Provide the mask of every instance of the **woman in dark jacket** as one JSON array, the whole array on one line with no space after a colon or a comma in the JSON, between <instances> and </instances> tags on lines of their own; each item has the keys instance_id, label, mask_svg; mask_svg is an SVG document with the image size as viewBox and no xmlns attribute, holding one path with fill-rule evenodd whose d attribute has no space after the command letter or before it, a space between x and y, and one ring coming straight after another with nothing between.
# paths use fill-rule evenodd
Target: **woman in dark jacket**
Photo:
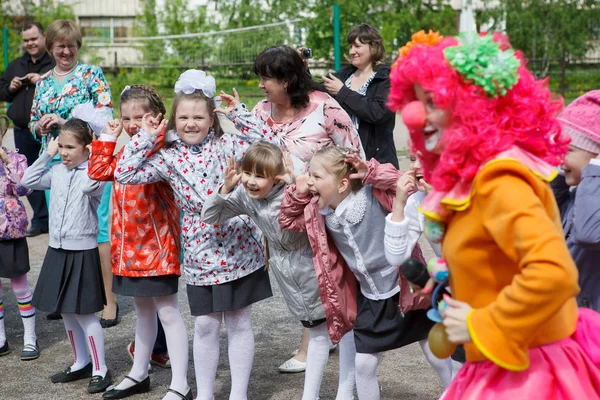
<instances>
[{"instance_id":1,"label":"woman in dark jacket","mask_svg":"<svg viewBox=\"0 0 600 400\"><path fill-rule=\"evenodd\" d=\"M366 155L367 159L374 158L381 163L391 163L398 168L398 160L394 143L393 132L395 124L395 114L387 108L386 104L390 86L389 75L390 67L381 63L385 53L383 39L378 30L366 23L352 27L347 37L347 41L350 46L349 57L351 64L341 69L335 73L324 76L321 88L328 92L344 109L352 118L354 124L359 133Z\"/></svg>"}]
</instances>

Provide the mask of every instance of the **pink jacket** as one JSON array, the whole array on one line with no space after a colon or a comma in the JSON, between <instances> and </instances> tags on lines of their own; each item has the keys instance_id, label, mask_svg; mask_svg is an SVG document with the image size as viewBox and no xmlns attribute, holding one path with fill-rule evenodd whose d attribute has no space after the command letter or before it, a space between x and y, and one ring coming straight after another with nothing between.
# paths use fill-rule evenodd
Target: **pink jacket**
<instances>
[{"instance_id":1,"label":"pink jacket","mask_svg":"<svg viewBox=\"0 0 600 400\"><path fill-rule=\"evenodd\" d=\"M279 221L282 228L297 231L306 231L314 253L313 258L321 299L326 315L328 332L333 343L338 343L344 334L350 331L355 324L357 311L357 283L354 275L337 249L332 239L327 236L324 216L320 214L316 205L310 202L311 196L299 200L294 194L296 185L291 185L286 188L280 211ZM402 173L391 164L380 164L374 159L367 161L369 168L368 172L363 181L363 185L372 185L373 194L383 207L391 211L394 200L397 180ZM403 311L419 308L424 308L428 307L428 302L411 294L406 279L400 274L401 298L401 307ZM413 257L424 260L418 243L413 252Z\"/></svg>"},{"instance_id":2,"label":"pink jacket","mask_svg":"<svg viewBox=\"0 0 600 400\"><path fill-rule=\"evenodd\" d=\"M21 179L27 167L27 161L25 156L20 154L15 151L11 151L4 149L12 161L8 165L0 160L0 240L9 240L21 238L26 236L28 221L25 208L19 197L27 195L32 192L20 185Z\"/></svg>"}]
</instances>

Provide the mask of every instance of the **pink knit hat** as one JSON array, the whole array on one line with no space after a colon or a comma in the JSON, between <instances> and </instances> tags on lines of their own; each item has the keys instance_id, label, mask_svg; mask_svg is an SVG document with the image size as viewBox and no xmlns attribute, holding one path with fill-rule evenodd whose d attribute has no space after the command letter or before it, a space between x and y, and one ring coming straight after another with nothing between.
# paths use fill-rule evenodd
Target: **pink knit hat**
<instances>
[{"instance_id":1,"label":"pink knit hat","mask_svg":"<svg viewBox=\"0 0 600 400\"><path fill-rule=\"evenodd\" d=\"M571 145L595 154L600 154L600 90L595 90L587 93L577 98L568 106L563 111L558 118L561 123L564 132L570 136L572 140Z\"/></svg>"}]
</instances>

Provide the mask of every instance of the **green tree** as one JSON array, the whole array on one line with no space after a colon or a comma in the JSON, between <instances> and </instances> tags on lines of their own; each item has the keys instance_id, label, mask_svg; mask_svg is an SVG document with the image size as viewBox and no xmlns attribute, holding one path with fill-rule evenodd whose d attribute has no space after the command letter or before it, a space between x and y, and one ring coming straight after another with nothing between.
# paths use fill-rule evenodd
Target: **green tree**
<instances>
[{"instance_id":1,"label":"green tree","mask_svg":"<svg viewBox=\"0 0 600 400\"><path fill-rule=\"evenodd\" d=\"M158 25L158 20L156 10L156 0L144 0L143 5L142 14L136 18L136 24L133 30L134 36L147 37L154 37L159 34ZM159 62L161 56L164 52L164 42L155 40L145 41L143 47L143 52L145 63L155 64Z\"/></svg>"},{"instance_id":2,"label":"green tree","mask_svg":"<svg viewBox=\"0 0 600 400\"><path fill-rule=\"evenodd\" d=\"M342 43L342 53L349 48L345 42L345 37L352 26L362 23L368 23L379 29L384 39L389 61L393 59L398 54L396 50L410 40L412 34L420 30L435 30L445 35L456 34L458 13L450 5L450 0L354 0L350 1L326 0L315 4L313 11L315 17L306 20L306 27L308 34L307 45L312 48L316 58L333 59L333 44L332 11L334 3L340 4L340 12Z\"/></svg>"},{"instance_id":3,"label":"green tree","mask_svg":"<svg viewBox=\"0 0 600 400\"><path fill-rule=\"evenodd\" d=\"M161 9L157 8L156 0L144 0L142 15L138 18L138 22L135 32L144 37L153 36L178 35L208 31L215 27L214 23L207 21L205 7L192 7L187 0L165 0ZM145 63L158 64L164 67L187 66L201 66L202 59L211 53L211 44L199 38L182 38L180 39L170 39L148 40L143 41Z\"/></svg>"},{"instance_id":4,"label":"green tree","mask_svg":"<svg viewBox=\"0 0 600 400\"><path fill-rule=\"evenodd\" d=\"M595 44L600 38L599 26L600 16L600 7L597 0L504 0L498 8L486 10L481 16L482 21L489 18L494 22L493 27L498 30L505 28L513 46L523 51L529 58L538 60L539 64L537 68L539 74L545 76L548 72L553 60L558 59L565 61L574 58L582 58Z\"/></svg>"},{"instance_id":5,"label":"green tree","mask_svg":"<svg viewBox=\"0 0 600 400\"><path fill-rule=\"evenodd\" d=\"M249 79L254 76L253 72L247 67L264 48L275 45L287 44L296 46L301 45L291 30L291 26L287 24L248 31L229 33L224 34L217 44L217 53L215 59L216 63L234 65L247 65L235 69L235 73L239 74ZM295 19L302 15L309 15L310 5L308 0L218 0L218 11L222 16L222 22L221 27L225 29L235 29L276 23Z\"/></svg>"}]
</instances>

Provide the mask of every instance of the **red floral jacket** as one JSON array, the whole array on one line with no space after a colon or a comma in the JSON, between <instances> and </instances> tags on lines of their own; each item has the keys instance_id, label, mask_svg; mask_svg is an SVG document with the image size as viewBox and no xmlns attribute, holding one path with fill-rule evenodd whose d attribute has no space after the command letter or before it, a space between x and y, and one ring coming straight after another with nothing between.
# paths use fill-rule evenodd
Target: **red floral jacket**
<instances>
[{"instance_id":1,"label":"red floral jacket","mask_svg":"<svg viewBox=\"0 0 600 400\"><path fill-rule=\"evenodd\" d=\"M111 263L113 273L118 276L135 277L150 277L176 274L180 276L180 233L179 210L175 202L172 190L168 184L163 182L141 185L122 185L115 181L113 195L113 211L111 241ZM122 155L122 150L115 155L116 142L110 141L94 140L88 166L88 174L92 179L100 181L113 181L117 163Z\"/></svg>"}]
</instances>

